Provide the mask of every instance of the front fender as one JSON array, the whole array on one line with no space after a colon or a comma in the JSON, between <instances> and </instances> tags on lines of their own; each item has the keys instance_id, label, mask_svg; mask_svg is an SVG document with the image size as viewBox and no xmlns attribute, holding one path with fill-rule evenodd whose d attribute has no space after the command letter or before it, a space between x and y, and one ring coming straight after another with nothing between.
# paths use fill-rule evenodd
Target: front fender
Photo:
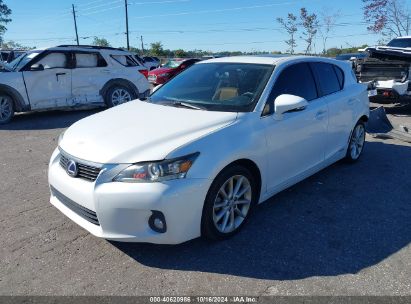
<instances>
[{"instance_id":1,"label":"front fender","mask_svg":"<svg viewBox=\"0 0 411 304\"><path fill-rule=\"evenodd\" d=\"M167 158L172 158L196 152L201 152L188 173L186 178L204 178L212 180L227 166L236 161L246 159L255 163L259 169L261 176L262 183L261 188L261 195L266 191L266 183L265 185L267 164L266 153L266 139L264 126L260 121L260 117L253 117L259 113L247 113L231 124L202 137L177 149L168 155Z\"/></svg>"}]
</instances>

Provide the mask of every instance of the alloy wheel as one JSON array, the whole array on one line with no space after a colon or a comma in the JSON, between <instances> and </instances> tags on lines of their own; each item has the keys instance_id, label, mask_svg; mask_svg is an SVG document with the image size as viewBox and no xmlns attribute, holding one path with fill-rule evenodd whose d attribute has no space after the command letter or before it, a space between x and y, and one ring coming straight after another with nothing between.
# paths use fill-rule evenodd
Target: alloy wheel
<instances>
[{"instance_id":1,"label":"alloy wheel","mask_svg":"<svg viewBox=\"0 0 411 304\"><path fill-rule=\"evenodd\" d=\"M0 121L7 121L11 117L13 113L12 102L10 97L6 96L0 96Z\"/></svg>"},{"instance_id":2,"label":"alloy wheel","mask_svg":"<svg viewBox=\"0 0 411 304\"><path fill-rule=\"evenodd\" d=\"M358 159L362 152L365 140L365 129L363 124L358 124L353 131L353 133L351 139L349 148L350 150L350 155L353 160L354 160Z\"/></svg>"},{"instance_id":3,"label":"alloy wheel","mask_svg":"<svg viewBox=\"0 0 411 304\"><path fill-rule=\"evenodd\" d=\"M225 234L230 233L237 229L243 222L249 212L252 200L252 188L248 179L242 175L236 175L229 178L222 186L219 190L215 199L213 207L213 222L218 231Z\"/></svg>"},{"instance_id":4,"label":"alloy wheel","mask_svg":"<svg viewBox=\"0 0 411 304\"><path fill-rule=\"evenodd\" d=\"M121 88L117 88L119 89L114 90L112 94L111 99L113 106L116 106L121 104L132 100L131 95L127 90Z\"/></svg>"}]
</instances>

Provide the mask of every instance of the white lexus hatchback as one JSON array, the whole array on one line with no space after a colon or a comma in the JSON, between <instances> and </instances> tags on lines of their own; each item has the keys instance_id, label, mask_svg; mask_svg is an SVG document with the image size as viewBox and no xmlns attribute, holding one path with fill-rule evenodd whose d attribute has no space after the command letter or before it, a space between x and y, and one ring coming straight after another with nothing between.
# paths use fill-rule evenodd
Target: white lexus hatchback
<instances>
[{"instance_id":1,"label":"white lexus hatchback","mask_svg":"<svg viewBox=\"0 0 411 304\"><path fill-rule=\"evenodd\" d=\"M175 244L201 236L214 239L224 239L234 234L246 223L253 207L273 195L341 159L355 161L360 157L365 141L365 124L369 114L369 104L366 87L357 83L350 66L346 63L329 59L310 57L262 57L246 56L214 59L197 63L154 92L149 99L135 101L113 108L78 121L60 136L58 147L52 155L49 167L49 180L51 191L51 203L67 216L94 235L112 240Z\"/></svg>"}]
</instances>

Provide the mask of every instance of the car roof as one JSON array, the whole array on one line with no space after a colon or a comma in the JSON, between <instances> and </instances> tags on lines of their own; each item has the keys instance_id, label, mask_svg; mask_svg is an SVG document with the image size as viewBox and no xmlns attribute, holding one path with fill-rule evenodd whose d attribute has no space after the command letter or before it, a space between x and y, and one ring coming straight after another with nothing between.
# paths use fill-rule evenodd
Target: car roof
<instances>
[{"instance_id":1,"label":"car roof","mask_svg":"<svg viewBox=\"0 0 411 304\"><path fill-rule=\"evenodd\" d=\"M328 61L332 60L333 62L337 61L335 59L331 59L322 57L308 56L281 55L258 55L256 56L252 55L247 56L236 56L215 58L199 62L202 64L207 63L218 63L222 62L233 63L241 63L262 64L266 64L275 65L279 63L287 62L292 61L304 61L304 59L308 61Z\"/></svg>"},{"instance_id":2,"label":"car roof","mask_svg":"<svg viewBox=\"0 0 411 304\"><path fill-rule=\"evenodd\" d=\"M80 46L74 45L62 45L54 47L53 47L45 49L45 50L52 51L78 51L97 52L95 51L110 53L108 54L121 55L134 55L134 54L126 50L121 49L117 48L107 47L103 47L84 45L78 45Z\"/></svg>"}]
</instances>

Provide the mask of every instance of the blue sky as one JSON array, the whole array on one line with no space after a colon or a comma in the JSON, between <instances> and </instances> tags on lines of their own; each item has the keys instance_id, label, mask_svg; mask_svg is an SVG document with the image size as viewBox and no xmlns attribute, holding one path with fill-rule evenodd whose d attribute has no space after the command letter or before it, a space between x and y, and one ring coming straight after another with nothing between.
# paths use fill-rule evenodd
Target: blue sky
<instances>
[{"instance_id":1,"label":"blue sky","mask_svg":"<svg viewBox=\"0 0 411 304\"><path fill-rule=\"evenodd\" d=\"M161 41L165 48L175 49L182 48L187 50L198 49L216 51L230 50L253 51L285 51L287 47L284 41L287 37L276 21L276 17L285 17L289 11L298 14L301 7L306 7L308 11L319 13L323 11L340 13L337 26L328 42L327 47L345 47L364 44L375 44L380 36L368 33L362 15L362 0L331 1L327 0L302 0L298 1L288 0L129 0L129 21L131 45L140 47L140 35L143 35L146 49L151 42ZM65 43L75 43L74 27L71 12L71 3L75 4L78 17L78 27L81 45L90 43L94 36L103 37L109 40L112 45L117 47L126 45L125 37L124 0L41 0L37 1L17 0L6 0L4 1L13 11L12 20L5 35L5 40L13 40L22 44L42 48ZM317 52L322 51L322 43L319 36L315 45ZM299 39L297 50L304 50L304 43ZM411 0L406 0L409 5Z\"/></svg>"}]
</instances>

